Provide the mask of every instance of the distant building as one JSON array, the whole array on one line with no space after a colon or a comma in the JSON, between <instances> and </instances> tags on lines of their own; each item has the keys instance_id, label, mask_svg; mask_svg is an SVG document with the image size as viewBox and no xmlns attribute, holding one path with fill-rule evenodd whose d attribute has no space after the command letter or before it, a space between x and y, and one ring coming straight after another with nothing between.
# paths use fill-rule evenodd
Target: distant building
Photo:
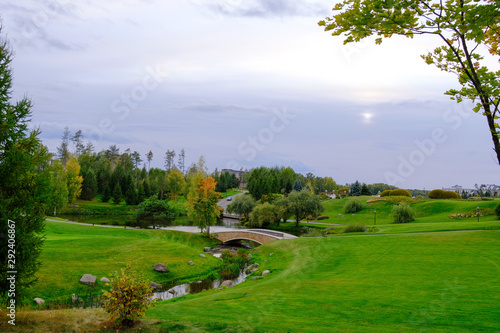
<instances>
[{"instance_id":1,"label":"distant building","mask_svg":"<svg viewBox=\"0 0 500 333\"><path fill-rule=\"evenodd\" d=\"M238 180L240 180L240 187L242 188L246 188L247 184L247 183L242 181L243 179L243 175L246 173L248 173L248 170L244 170L242 167L240 170L227 169L223 169L221 170L219 175L226 172L226 171L230 173L231 175L235 175Z\"/></svg>"},{"instance_id":2,"label":"distant building","mask_svg":"<svg viewBox=\"0 0 500 333\"><path fill-rule=\"evenodd\" d=\"M461 195L465 194L468 196L477 196L481 191L481 195L485 195L493 197L500 197L500 186L492 184L483 184L479 186L476 183L476 187L475 189L471 189L463 188L462 186L456 185L449 188L443 188L443 190L449 191L453 191L458 193Z\"/></svg>"}]
</instances>

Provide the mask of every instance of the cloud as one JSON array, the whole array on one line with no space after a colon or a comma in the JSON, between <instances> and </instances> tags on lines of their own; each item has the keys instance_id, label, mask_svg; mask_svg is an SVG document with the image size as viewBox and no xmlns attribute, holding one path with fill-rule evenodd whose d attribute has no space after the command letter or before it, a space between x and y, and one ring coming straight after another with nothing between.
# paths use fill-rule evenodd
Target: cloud
<instances>
[{"instance_id":1,"label":"cloud","mask_svg":"<svg viewBox=\"0 0 500 333\"><path fill-rule=\"evenodd\" d=\"M266 0L219 0L215 1L201 0L196 0L195 2L204 6L215 12L225 16L246 17L296 17L317 16L327 14L330 7L317 1L277 0L272 1Z\"/></svg>"}]
</instances>

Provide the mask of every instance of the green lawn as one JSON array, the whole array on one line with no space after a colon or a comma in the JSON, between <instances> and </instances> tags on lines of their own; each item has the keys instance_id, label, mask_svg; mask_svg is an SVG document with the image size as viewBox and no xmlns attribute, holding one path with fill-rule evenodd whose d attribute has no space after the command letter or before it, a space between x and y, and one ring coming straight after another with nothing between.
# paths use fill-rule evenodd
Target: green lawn
<instances>
[{"instance_id":1,"label":"green lawn","mask_svg":"<svg viewBox=\"0 0 500 333\"><path fill-rule=\"evenodd\" d=\"M209 240L199 235L165 230L145 230L108 228L53 222L46 222L46 238L41 256L42 265L38 274L39 280L33 288L33 297L40 297L49 302L57 302L64 303L70 301L72 293L81 295L89 292L88 288L78 282L82 275L87 273L97 276L98 282L95 291L100 292L104 285L99 279L119 271L128 264L146 278L160 284L186 277L197 278L209 273L218 260L210 255L206 259L199 256L205 246L212 246L216 241ZM171 272L163 275L154 271L152 266L157 263L165 263ZM194 267L187 264L190 260L194 261Z\"/></svg>"},{"instance_id":2,"label":"green lawn","mask_svg":"<svg viewBox=\"0 0 500 333\"><path fill-rule=\"evenodd\" d=\"M251 280L225 291L212 291L161 303L147 312L147 317L163 320L163 329L189 331L189 327L200 327L209 332L216 326L219 331L254 332L460 332L484 331L492 332L500 330L500 231L466 231L399 235L380 235L373 237L348 237L304 238L275 242L259 247L254 255L261 264L261 270L270 269L272 273L259 280Z\"/></svg>"}]
</instances>

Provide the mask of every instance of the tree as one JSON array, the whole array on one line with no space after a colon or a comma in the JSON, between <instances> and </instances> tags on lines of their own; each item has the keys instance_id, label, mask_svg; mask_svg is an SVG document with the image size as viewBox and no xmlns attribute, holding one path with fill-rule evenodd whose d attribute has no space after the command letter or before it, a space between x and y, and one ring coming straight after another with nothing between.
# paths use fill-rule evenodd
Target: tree
<instances>
[{"instance_id":1,"label":"tree","mask_svg":"<svg viewBox=\"0 0 500 333\"><path fill-rule=\"evenodd\" d=\"M284 220L282 221L285 222L290 218L292 214L289 205L289 200L286 199L288 198L282 198L277 200L274 204L276 217L277 217L277 225L279 228L280 222L280 220Z\"/></svg>"},{"instance_id":2,"label":"tree","mask_svg":"<svg viewBox=\"0 0 500 333\"><path fill-rule=\"evenodd\" d=\"M349 192L349 188L344 186L345 187L343 187L338 190L337 189L337 194L341 199L342 197L343 196L347 196Z\"/></svg>"},{"instance_id":3,"label":"tree","mask_svg":"<svg viewBox=\"0 0 500 333\"><path fill-rule=\"evenodd\" d=\"M221 197L220 193L215 191L216 182L213 177L206 177L208 178L203 178L198 181L196 188L192 188L188 196L187 206L188 216L202 231L206 229L207 233L207 237L210 237L210 226L215 225L216 221L220 217L221 209L217 204Z\"/></svg>"},{"instance_id":4,"label":"tree","mask_svg":"<svg viewBox=\"0 0 500 333\"><path fill-rule=\"evenodd\" d=\"M3 40L0 43L0 266L0 301L3 305L14 300L17 307L28 296L26 291L36 280L35 274L38 270L40 265L39 255L41 251L44 237L44 230L45 210L51 190L49 172L47 168L50 155L39 139L40 129L28 130L28 124L32 114L31 109L32 105L30 100L25 97L16 102L12 102L12 72L11 63L13 54L7 41ZM15 298L8 295L12 280L6 279L14 274L7 271L15 271ZM9 257L15 250L15 263Z\"/></svg>"},{"instance_id":5,"label":"tree","mask_svg":"<svg viewBox=\"0 0 500 333\"><path fill-rule=\"evenodd\" d=\"M84 153L85 149L83 142L84 137L81 130L78 130L71 138L75 146L75 155L78 156L79 156Z\"/></svg>"},{"instance_id":6,"label":"tree","mask_svg":"<svg viewBox=\"0 0 500 333\"><path fill-rule=\"evenodd\" d=\"M252 227L265 227L273 223L275 220L276 215L275 214L274 206L266 202L266 203L255 206L252 212L251 217L249 223Z\"/></svg>"},{"instance_id":7,"label":"tree","mask_svg":"<svg viewBox=\"0 0 500 333\"><path fill-rule=\"evenodd\" d=\"M109 201L111 198L112 194L110 189L109 186L106 186L103 192L101 199L102 202L109 202Z\"/></svg>"},{"instance_id":8,"label":"tree","mask_svg":"<svg viewBox=\"0 0 500 333\"><path fill-rule=\"evenodd\" d=\"M298 228L300 220L304 219L307 215L316 215L324 210L321 202L318 196L311 194L311 192L306 190L299 191L301 192L294 191L288 195L286 199L288 202L289 212L295 216L296 221L296 225Z\"/></svg>"},{"instance_id":9,"label":"tree","mask_svg":"<svg viewBox=\"0 0 500 333\"><path fill-rule=\"evenodd\" d=\"M63 165L64 166L66 166L66 164L70 156L69 146L69 142L71 134L68 128L69 127L65 127L63 135L61 144L57 149L57 156Z\"/></svg>"},{"instance_id":10,"label":"tree","mask_svg":"<svg viewBox=\"0 0 500 333\"><path fill-rule=\"evenodd\" d=\"M142 160L140 157L140 156L139 152L135 151L134 151L131 156L134 164L134 168L136 181L135 187L138 187L138 167Z\"/></svg>"},{"instance_id":11,"label":"tree","mask_svg":"<svg viewBox=\"0 0 500 333\"><path fill-rule=\"evenodd\" d=\"M325 177L325 182L324 186L326 191L331 193L332 192L338 188L338 186L334 180L330 177Z\"/></svg>"},{"instance_id":12,"label":"tree","mask_svg":"<svg viewBox=\"0 0 500 333\"><path fill-rule=\"evenodd\" d=\"M83 177L79 175L80 173L80 166L76 157L71 157L67 162L65 170L65 176L67 184L68 192L68 202L71 203L74 199L80 195L82 188Z\"/></svg>"},{"instance_id":13,"label":"tree","mask_svg":"<svg viewBox=\"0 0 500 333\"><path fill-rule=\"evenodd\" d=\"M64 174L64 168L59 160L55 160L53 165L48 168L50 175L50 183L51 189L49 197L49 207L52 212L53 210L53 215L56 216L57 210L65 207L68 202L68 192L67 183Z\"/></svg>"},{"instance_id":14,"label":"tree","mask_svg":"<svg viewBox=\"0 0 500 333\"><path fill-rule=\"evenodd\" d=\"M171 193L172 199L174 199L175 203L177 203L177 199L181 194L182 196L182 190L183 190L185 186L185 182L183 174L175 167L170 171L170 172L167 178L167 187L170 193Z\"/></svg>"},{"instance_id":15,"label":"tree","mask_svg":"<svg viewBox=\"0 0 500 333\"><path fill-rule=\"evenodd\" d=\"M349 194L351 196L360 196L361 194L361 187L360 183L356 180L356 182L351 186Z\"/></svg>"},{"instance_id":16,"label":"tree","mask_svg":"<svg viewBox=\"0 0 500 333\"><path fill-rule=\"evenodd\" d=\"M174 159L176 154L175 151L176 150L167 150L165 157L165 168L167 172L171 170L172 170L175 165Z\"/></svg>"},{"instance_id":17,"label":"tree","mask_svg":"<svg viewBox=\"0 0 500 333\"><path fill-rule=\"evenodd\" d=\"M153 153L154 152L150 151L146 154L146 156L148 163L148 170L150 170L150 162L152 161L153 157Z\"/></svg>"},{"instance_id":18,"label":"tree","mask_svg":"<svg viewBox=\"0 0 500 333\"><path fill-rule=\"evenodd\" d=\"M123 195L121 187L119 183L116 183L116 184L113 189L112 194L112 199L114 204L120 204L123 198Z\"/></svg>"},{"instance_id":19,"label":"tree","mask_svg":"<svg viewBox=\"0 0 500 333\"><path fill-rule=\"evenodd\" d=\"M293 186L293 190L297 192L303 191L302 190L302 185L300 180L298 179L297 179L294 184Z\"/></svg>"},{"instance_id":20,"label":"tree","mask_svg":"<svg viewBox=\"0 0 500 333\"><path fill-rule=\"evenodd\" d=\"M136 218L137 222L145 221L149 224L153 225L153 229L154 228L159 225L163 226L165 225L169 225L177 218L178 214L174 207L170 206L166 201L157 199L156 197L152 197L143 201L145 202L140 203L136 212Z\"/></svg>"},{"instance_id":21,"label":"tree","mask_svg":"<svg viewBox=\"0 0 500 333\"><path fill-rule=\"evenodd\" d=\"M182 147L180 154L179 152L178 167L179 169L184 176L185 168L185 151Z\"/></svg>"},{"instance_id":22,"label":"tree","mask_svg":"<svg viewBox=\"0 0 500 333\"><path fill-rule=\"evenodd\" d=\"M249 216L252 211L257 204L257 202L249 195L243 195L235 197L234 201L227 207L227 212L231 214L235 214L242 215L244 216L246 220L249 220Z\"/></svg>"},{"instance_id":23,"label":"tree","mask_svg":"<svg viewBox=\"0 0 500 333\"><path fill-rule=\"evenodd\" d=\"M84 170L83 169L81 173L83 180L81 184L81 188L80 199L87 200L93 200L97 194L97 190L98 186L96 176L94 171L90 168Z\"/></svg>"},{"instance_id":24,"label":"tree","mask_svg":"<svg viewBox=\"0 0 500 333\"><path fill-rule=\"evenodd\" d=\"M422 56L426 63L435 65L438 69L457 75L461 89L450 89L445 93L459 103L468 98L475 104L473 111L477 113L481 111L487 121L497 159L500 164L500 149L498 116L500 88L500 71L492 72L484 65L491 60L497 61L500 54L499 43L500 39L499 26L500 7L498 0L475 1L465 0L434 1L430 0L408 1L395 1L347 0L334 6L335 15L319 22L319 26L324 26L326 31L331 31L333 36L345 36L344 43L356 42L377 33L376 44L382 44L382 37L388 38L394 35L400 35L412 38L418 35L433 35L443 42L434 51Z\"/></svg>"},{"instance_id":25,"label":"tree","mask_svg":"<svg viewBox=\"0 0 500 333\"><path fill-rule=\"evenodd\" d=\"M146 280L135 277L131 271L131 267L127 265L126 269L122 269L121 276L117 276L111 279L110 283L111 287L110 291L104 291L103 296L103 309L110 314L111 318L124 326L130 326L141 317L144 316L145 312L152 304L151 298L153 294L152 290Z\"/></svg>"},{"instance_id":26,"label":"tree","mask_svg":"<svg viewBox=\"0 0 500 333\"><path fill-rule=\"evenodd\" d=\"M364 182L361 188L361 195L371 196L372 194L368 187Z\"/></svg>"}]
</instances>

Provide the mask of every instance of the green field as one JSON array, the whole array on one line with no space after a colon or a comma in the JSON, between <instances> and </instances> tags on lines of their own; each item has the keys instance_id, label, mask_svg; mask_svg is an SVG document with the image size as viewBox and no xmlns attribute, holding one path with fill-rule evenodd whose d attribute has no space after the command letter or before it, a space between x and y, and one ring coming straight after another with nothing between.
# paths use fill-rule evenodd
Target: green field
<instances>
[{"instance_id":1,"label":"green field","mask_svg":"<svg viewBox=\"0 0 500 333\"><path fill-rule=\"evenodd\" d=\"M199 255L205 246L213 246L214 242L198 235L174 231L158 230L144 230L111 228L54 222L46 222L46 238L41 256L42 265L38 274L39 280L33 288L33 297L41 297L48 302L65 303L71 302L71 295L74 293L82 297L90 292L90 288L78 282L81 276L88 273L97 276L98 282L93 291L98 294L105 285L99 279L119 271L129 263L134 271L138 271L147 279L163 284L184 278L199 278L210 273L212 265L218 263L217 259L211 256L202 259ZM157 263L165 263L172 272L163 275L154 271L151 267ZM186 263L191 260L195 263L192 267Z\"/></svg>"},{"instance_id":2,"label":"green field","mask_svg":"<svg viewBox=\"0 0 500 333\"><path fill-rule=\"evenodd\" d=\"M259 266L258 275L267 268L272 273L258 280L248 280L240 285L220 291L213 290L158 303L148 311L139 329L146 332L493 332L500 331L500 221L492 215L475 218L450 219L448 215L469 212L479 205L485 212L494 208L499 201L476 202L445 200L427 200L412 204L417 214L417 221L405 224L390 224L391 203L382 201L366 203L370 198L364 197L365 210L352 215L337 216L346 200L328 200L325 215L331 214L330 220L343 225L354 222L373 225L373 209L377 209L377 231L361 235L345 234L271 242L255 249L252 254ZM203 258L199 256L204 246L212 246L216 242L193 234L162 230L143 230L97 227L48 221L46 229L47 236L41 257L42 265L31 296L45 298L48 303L43 307L53 309L59 305L71 305L71 294L84 295L88 293L90 288L79 283L80 276L87 273L102 277L114 273L129 264L147 279L163 284L184 279L197 280L212 273L218 259L211 257ZM56 332L112 332L101 310L65 311L49 316L32 312L20 313L21 332ZM157 262L166 263L172 271L166 275L157 274L150 267ZM304 223L300 226L316 226L322 230L332 225ZM92 292L98 293L105 286L99 282ZM295 223L281 223L284 229L293 227ZM188 260L194 260L195 266L186 265ZM82 320L90 316L94 320Z\"/></svg>"},{"instance_id":3,"label":"green field","mask_svg":"<svg viewBox=\"0 0 500 333\"><path fill-rule=\"evenodd\" d=\"M300 238L294 240L274 242L260 247L255 254L263 269L270 269L272 273L259 280L251 281L224 291L210 291L203 295L194 295L171 301L162 302L148 312L148 317L162 320L164 329L185 328L187 332L193 327L202 327L208 331L215 324L220 331L249 332L466 332L478 331L491 332L500 331L500 231L467 231L420 234L388 235L361 237Z\"/></svg>"}]
</instances>

